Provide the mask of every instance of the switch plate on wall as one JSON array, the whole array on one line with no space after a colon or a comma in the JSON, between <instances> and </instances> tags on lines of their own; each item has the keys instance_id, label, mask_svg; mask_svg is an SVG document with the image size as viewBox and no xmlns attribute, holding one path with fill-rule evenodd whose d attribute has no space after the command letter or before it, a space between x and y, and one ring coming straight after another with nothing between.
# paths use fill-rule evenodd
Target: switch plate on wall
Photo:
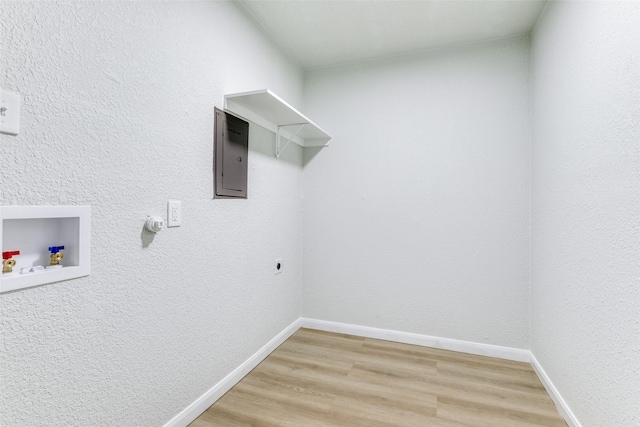
<instances>
[{"instance_id":1,"label":"switch plate on wall","mask_svg":"<svg viewBox=\"0 0 640 427\"><path fill-rule=\"evenodd\" d=\"M0 93L0 133L16 136L19 132L20 108L20 94L9 92L2 90Z\"/></svg>"},{"instance_id":2,"label":"switch plate on wall","mask_svg":"<svg viewBox=\"0 0 640 427\"><path fill-rule=\"evenodd\" d=\"M167 223L167 227L176 227L181 225L181 201L168 201Z\"/></svg>"}]
</instances>

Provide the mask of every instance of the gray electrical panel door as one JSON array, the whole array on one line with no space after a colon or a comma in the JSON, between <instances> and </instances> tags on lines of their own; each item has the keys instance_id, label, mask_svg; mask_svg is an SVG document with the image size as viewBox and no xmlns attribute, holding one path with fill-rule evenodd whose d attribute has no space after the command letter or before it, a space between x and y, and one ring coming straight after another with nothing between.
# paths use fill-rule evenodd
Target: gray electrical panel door
<instances>
[{"instance_id":1,"label":"gray electrical panel door","mask_svg":"<svg viewBox=\"0 0 640 427\"><path fill-rule=\"evenodd\" d=\"M214 146L214 163L215 167L214 180L214 198L247 198L248 144L249 123L216 108L215 113Z\"/></svg>"}]
</instances>

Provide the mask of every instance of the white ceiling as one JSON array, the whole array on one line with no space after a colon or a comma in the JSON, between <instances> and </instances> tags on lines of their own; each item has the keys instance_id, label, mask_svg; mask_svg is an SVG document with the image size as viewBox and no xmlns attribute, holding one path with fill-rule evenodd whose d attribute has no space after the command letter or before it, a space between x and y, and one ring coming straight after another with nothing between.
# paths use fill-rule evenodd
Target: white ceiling
<instances>
[{"instance_id":1,"label":"white ceiling","mask_svg":"<svg viewBox=\"0 0 640 427\"><path fill-rule=\"evenodd\" d=\"M416 52L438 47L493 39L530 32L545 4L545 0L334 0L290 0L286 1L264 0L236 0L291 57L306 69L317 68L370 59Z\"/></svg>"}]
</instances>

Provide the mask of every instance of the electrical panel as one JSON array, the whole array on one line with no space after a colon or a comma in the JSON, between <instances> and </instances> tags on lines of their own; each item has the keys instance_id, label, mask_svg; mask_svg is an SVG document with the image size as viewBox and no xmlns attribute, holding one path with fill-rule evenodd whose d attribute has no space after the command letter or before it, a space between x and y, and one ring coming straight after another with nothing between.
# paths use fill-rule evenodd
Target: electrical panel
<instances>
[{"instance_id":1,"label":"electrical panel","mask_svg":"<svg viewBox=\"0 0 640 427\"><path fill-rule=\"evenodd\" d=\"M216 108L215 113L214 140L214 198L247 198L248 152L248 144L249 126L248 122Z\"/></svg>"}]
</instances>

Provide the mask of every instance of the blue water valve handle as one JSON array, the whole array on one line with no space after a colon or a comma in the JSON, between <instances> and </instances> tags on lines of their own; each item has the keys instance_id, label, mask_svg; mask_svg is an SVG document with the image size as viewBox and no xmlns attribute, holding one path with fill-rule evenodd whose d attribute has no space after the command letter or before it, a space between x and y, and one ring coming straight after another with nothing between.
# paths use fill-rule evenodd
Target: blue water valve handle
<instances>
[{"instance_id":1,"label":"blue water valve handle","mask_svg":"<svg viewBox=\"0 0 640 427\"><path fill-rule=\"evenodd\" d=\"M61 250L64 250L64 246L51 246L50 248L49 246L49 251L53 254L57 253Z\"/></svg>"}]
</instances>

